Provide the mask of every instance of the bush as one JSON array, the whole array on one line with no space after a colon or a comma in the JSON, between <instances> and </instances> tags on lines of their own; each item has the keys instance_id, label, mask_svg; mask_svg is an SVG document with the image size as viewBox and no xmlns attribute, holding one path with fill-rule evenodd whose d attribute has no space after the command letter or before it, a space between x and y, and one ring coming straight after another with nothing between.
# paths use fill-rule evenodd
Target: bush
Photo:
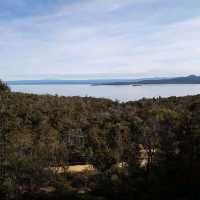
<instances>
[{"instance_id":1,"label":"bush","mask_svg":"<svg viewBox=\"0 0 200 200\"><path fill-rule=\"evenodd\" d=\"M10 89L7 84L3 82L0 80L0 92L10 92Z\"/></svg>"}]
</instances>

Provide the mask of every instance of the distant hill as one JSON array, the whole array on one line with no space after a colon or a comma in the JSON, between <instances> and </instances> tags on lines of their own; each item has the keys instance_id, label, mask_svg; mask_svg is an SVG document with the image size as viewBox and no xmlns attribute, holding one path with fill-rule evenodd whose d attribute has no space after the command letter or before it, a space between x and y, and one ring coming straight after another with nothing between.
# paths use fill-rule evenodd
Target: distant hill
<instances>
[{"instance_id":1,"label":"distant hill","mask_svg":"<svg viewBox=\"0 0 200 200\"><path fill-rule=\"evenodd\" d=\"M124 84L131 83L138 81L147 80L145 79L89 79L87 80L23 80L7 81L7 84L12 85L59 85L66 85L70 84L74 85L79 84L84 85L82 84L89 85L107 85L112 84L110 85L117 83L121 84L126 83Z\"/></svg>"},{"instance_id":2,"label":"distant hill","mask_svg":"<svg viewBox=\"0 0 200 200\"><path fill-rule=\"evenodd\" d=\"M23 80L11 81L7 81L7 84L10 85L77 85L75 84L99 86L104 85L133 85L135 86L147 84L200 84L200 76L191 75L189 76L184 77L168 78L153 78L133 79L111 79L83 80Z\"/></svg>"},{"instance_id":3,"label":"distant hill","mask_svg":"<svg viewBox=\"0 0 200 200\"><path fill-rule=\"evenodd\" d=\"M121 80L119 79L115 80L111 80L103 79L101 80L22 80L12 81L8 81L6 82L10 85L69 85L67 84L72 85L70 84L74 85L79 84L85 85L94 84L102 84L106 82L112 83L110 82L117 82L115 81L120 82Z\"/></svg>"},{"instance_id":4,"label":"distant hill","mask_svg":"<svg viewBox=\"0 0 200 200\"><path fill-rule=\"evenodd\" d=\"M136 86L148 84L200 84L200 76L192 75L184 77L166 78L155 78L139 80L128 81L124 80L124 81L108 82L102 83L99 85L131 85Z\"/></svg>"},{"instance_id":5,"label":"distant hill","mask_svg":"<svg viewBox=\"0 0 200 200\"><path fill-rule=\"evenodd\" d=\"M181 77L171 78L167 79L153 80L144 80L136 82L133 83L136 84L141 84L139 85L148 84L200 84L200 76L190 75L191 76Z\"/></svg>"}]
</instances>

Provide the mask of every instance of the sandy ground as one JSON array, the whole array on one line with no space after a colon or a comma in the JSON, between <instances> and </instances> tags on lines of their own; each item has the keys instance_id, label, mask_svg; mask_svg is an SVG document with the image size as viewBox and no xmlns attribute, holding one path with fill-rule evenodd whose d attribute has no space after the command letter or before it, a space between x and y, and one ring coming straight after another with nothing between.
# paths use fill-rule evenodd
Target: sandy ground
<instances>
[{"instance_id":1,"label":"sandy ground","mask_svg":"<svg viewBox=\"0 0 200 200\"><path fill-rule=\"evenodd\" d=\"M88 171L90 172L95 171L95 167L94 169L93 165L85 164L83 165L73 165L69 166L57 167L52 167L50 168L53 172L58 173L70 172L71 173L79 173Z\"/></svg>"},{"instance_id":2,"label":"sandy ground","mask_svg":"<svg viewBox=\"0 0 200 200\"><path fill-rule=\"evenodd\" d=\"M49 168L55 173L59 173L58 174L66 172L75 173L91 172L95 172L96 170L94 166L89 164L84 164L82 165L75 165L65 166L53 167ZM126 164L128 163L123 162L117 164L117 167L122 168L129 166ZM145 167L147 163L147 159L144 157L141 161L141 167Z\"/></svg>"}]
</instances>

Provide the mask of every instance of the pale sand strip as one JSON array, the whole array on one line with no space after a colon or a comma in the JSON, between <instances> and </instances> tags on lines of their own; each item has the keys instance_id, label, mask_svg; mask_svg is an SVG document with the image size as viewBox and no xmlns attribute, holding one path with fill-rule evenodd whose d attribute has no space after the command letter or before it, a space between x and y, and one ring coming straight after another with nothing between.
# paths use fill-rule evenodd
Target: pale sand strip
<instances>
[{"instance_id":1,"label":"pale sand strip","mask_svg":"<svg viewBox=\"0 0 200 200\"><path fill-rule=\"evenodd\" d=\"M59 173L57 174L67 172L73 173L77 173L86 172L86 171L91 172L95 171L95 167L94 169L93 165L85 164L83 165L73 165L67 166L57 167L53 167L49 168L55 173Z\"/></svg>"}]
</instances>

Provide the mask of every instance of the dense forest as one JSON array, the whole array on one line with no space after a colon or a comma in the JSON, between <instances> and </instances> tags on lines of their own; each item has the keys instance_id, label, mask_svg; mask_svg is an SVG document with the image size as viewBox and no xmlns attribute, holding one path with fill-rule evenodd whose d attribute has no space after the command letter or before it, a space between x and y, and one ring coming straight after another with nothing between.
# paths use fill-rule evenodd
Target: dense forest
<instances>
[{"instance_id":1,"label":"dense forest","mask_svg":"<svg viewBox=\"0 0 200 200\"><path fill-rule=\"evenodd\" d=\"M200 95L195 96L145 99L133 102L122 103L105 99L55 96L26 94L11 92L5 83L0 83L0 90L0 184L0 199L30 199L40 200L45 199L58 200L67 199L88 200L92 199L107 200L120 200L124 199L131 200L181 200L200 199L199 185L200 177ZM77 164L91 164L95 170L87 170L77 173L71 173L67 168ZM59 174L55 169L59 167L63 169Z\"/></svg>"}]
</instances>

